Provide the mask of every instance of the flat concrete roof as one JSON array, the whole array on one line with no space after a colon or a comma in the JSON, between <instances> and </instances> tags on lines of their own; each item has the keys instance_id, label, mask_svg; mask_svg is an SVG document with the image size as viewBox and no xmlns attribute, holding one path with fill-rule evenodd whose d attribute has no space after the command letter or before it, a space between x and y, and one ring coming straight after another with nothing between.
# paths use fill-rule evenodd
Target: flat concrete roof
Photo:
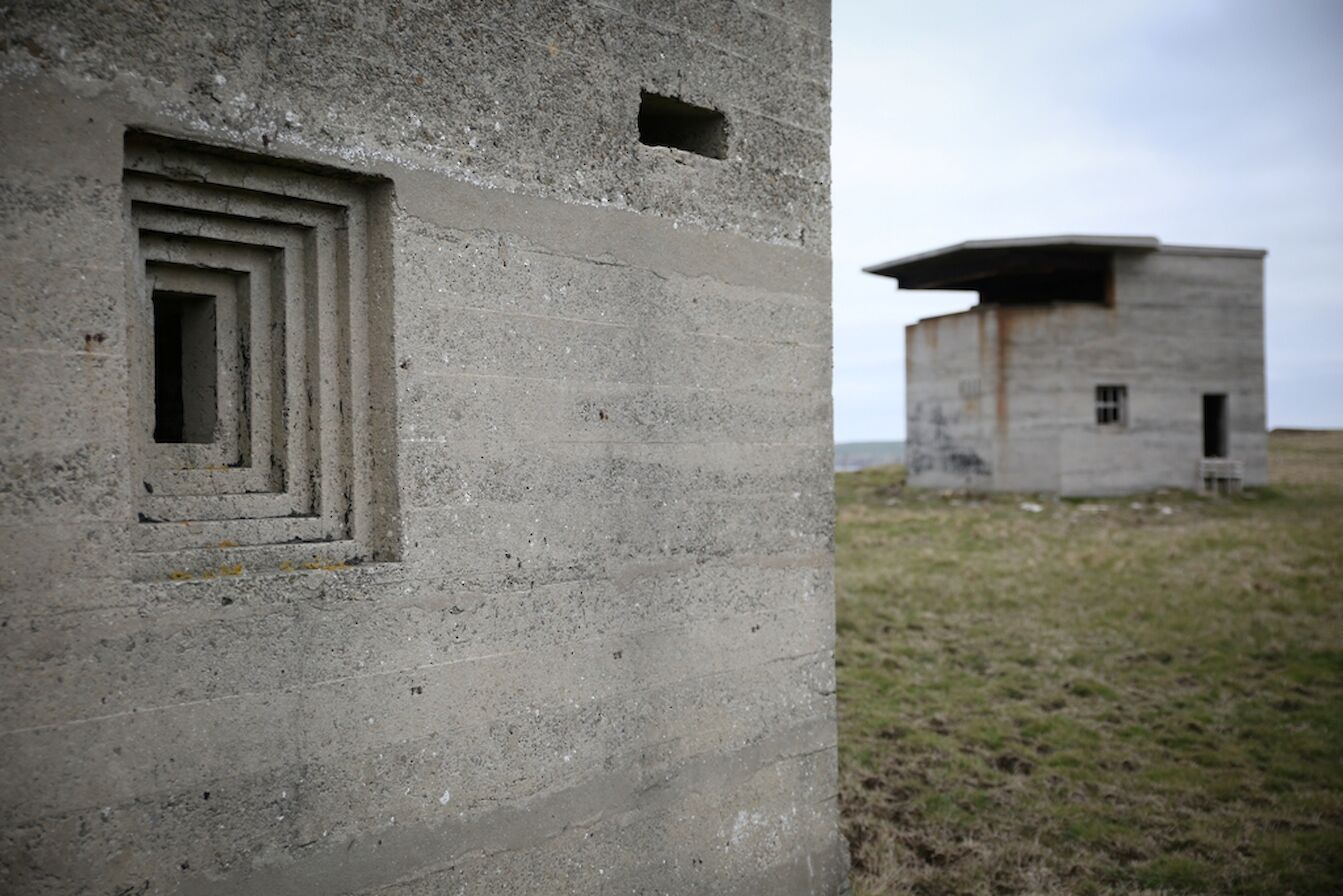
<instances>
[{"instance_id":1,"label":"flat concrete roof","mask_svg":"<svg viewBox=\"0 0 1343 896\"><path fill-rule=\"evenodd\" d=\"M899 289L979 289L987 283L1006 277L1047 277L1059 273L1093 270L1115 253L1160 251L1184 254L1263 258L1266 250L1225 247L1210 247L1164 244L1157 237L1141 236L1071 234L1015 238L972 240L864 267L865 272L897 279Z\"/></svg>"}]
</instances>

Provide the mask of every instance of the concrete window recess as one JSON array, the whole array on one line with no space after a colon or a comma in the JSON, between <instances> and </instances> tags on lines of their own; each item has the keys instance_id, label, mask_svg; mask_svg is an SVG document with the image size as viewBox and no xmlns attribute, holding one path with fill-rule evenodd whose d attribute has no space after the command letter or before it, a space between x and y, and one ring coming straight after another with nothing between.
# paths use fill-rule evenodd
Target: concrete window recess
<instances>
[{"instance_id":1,"label":"concrete window recess","mask_svg":"<svg viewBox=\"0 0 1343 896\"><path fill-rule=\"evenodd\" d=\"M837 807L832 506L829 3L562 4L559 21L524 2L335 5L319 0L248 6L187 0L175 3L18 3L5 15L0 320L7 487L0 493L0 580L5 658L0 893L386 896L437 893L701 893L830 896L842 891L846 865ZM711 107L703 127L726 162L639 142L640 88Z\"/></svg>"},{"instance_id":2,"label":"concrete window recess","mask_svg":"<svg viewBox=\"0 0 1343 896\"><path fill-rule=\"evenodd\" d=\"M394 464L373 464L381 440L391 435L373 416L392 407L390 361L375 362L369 334L390 332L390 265L382 238L388 229L389 188L375 180L334 177L135 133L125 144L124 211L131 232L129 346L133 466L138 509L136 576L149 579L218 565L220 547L230 548L230 563L262 568L309 562L339 563L395 557L395 527L385 523L394 501Z\"/></svg>"},{"instance_id":3,"label":"concrete window recess","mask_svg":"<svg viewBox=\"0 0 1343 896\"><path fill-rule=\"evenodd\" d=\"M720 111L691 104L680 99L642 91L638 120L640 142L646 145L671 147L714 159L727 158L728 132L726 118Z\"/></svg>"},{"instance_id":4,"label":"concrete window recess","mask_svg":"<svg viewBox=\"0 0 1343 896\"><path fill-rule=\"evenodd\" d=\"M1123 385L1101 385L1096 387L1096 419L1098 425L1107 426L1123 426L1127 424L1128 415L1127 410L1127 387Z\"/></svg>"}]
</instances>

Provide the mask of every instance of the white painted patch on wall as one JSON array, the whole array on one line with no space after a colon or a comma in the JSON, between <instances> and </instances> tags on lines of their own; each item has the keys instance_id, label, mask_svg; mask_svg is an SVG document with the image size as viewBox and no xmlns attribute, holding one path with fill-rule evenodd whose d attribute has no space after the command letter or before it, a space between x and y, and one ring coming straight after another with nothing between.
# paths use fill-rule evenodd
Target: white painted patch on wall
<instances>
[{"instance_id":1,"label":"white painted patch on wall","mask_svg":"<svg viewBox=\"0 0 1343 896\"><path fill-rule=\"evenodd\" d=\"M764 824L765 820L764 816L757 812L749 812L741 810L736 817L730 839L734 843L740 842L751 830Z\"/></svg>"}]
</instances>

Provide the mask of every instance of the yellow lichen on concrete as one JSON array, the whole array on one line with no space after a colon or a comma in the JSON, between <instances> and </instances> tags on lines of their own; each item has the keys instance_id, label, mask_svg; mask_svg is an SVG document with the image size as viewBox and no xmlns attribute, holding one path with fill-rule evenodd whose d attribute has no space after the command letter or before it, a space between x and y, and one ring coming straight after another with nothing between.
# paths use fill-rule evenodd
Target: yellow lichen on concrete
<instances>
[{"instance_id":1,"label":"yellow lichen on concrete","mask_svg":"<svg viewBox=\"0 0 1343 896\"><path fill-rule=\"evenodd\" d=\"M315 558L304 563L302 567L307 570L312 570L335 571L349 569L350 567L347 563L340 561L325 563Z\"/></svg>"}]
</instances>

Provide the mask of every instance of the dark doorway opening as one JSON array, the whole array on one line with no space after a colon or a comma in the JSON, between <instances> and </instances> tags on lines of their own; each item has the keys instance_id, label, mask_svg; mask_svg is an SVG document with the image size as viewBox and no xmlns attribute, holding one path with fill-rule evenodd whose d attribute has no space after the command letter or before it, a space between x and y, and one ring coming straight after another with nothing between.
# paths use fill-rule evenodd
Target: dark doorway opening
<instances>
[{"instance_id":1,"label":"dark doorway opening","mask_svg":"<svg viewBox=\"0 0 1343 896\"><path fill-rule=\"evenodd\" d=\"M153 297L155 441L161 443L208 443L213 441L217 412L217 362L215 303L213 296L155 291Z\"/></svg>"},{"instance_id":2,"label":"dark doorway opening","mask_svg":"<svg viewBox=\"0 0 1343 896\"><path fill-rule=\"evenodd\" d=\"M1227 423L1226 416L1227 396L1223 394L1204 394L1202 398L1203 430L1203 456L1209 458L1223 458L1227 456Z\"/></svg>"}]
</instances>

